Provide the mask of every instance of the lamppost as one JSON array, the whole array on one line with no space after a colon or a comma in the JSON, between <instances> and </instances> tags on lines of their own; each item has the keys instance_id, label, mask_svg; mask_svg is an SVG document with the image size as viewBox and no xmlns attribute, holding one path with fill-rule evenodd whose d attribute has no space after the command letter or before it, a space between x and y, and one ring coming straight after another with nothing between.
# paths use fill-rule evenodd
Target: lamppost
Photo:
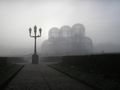
<instances>
[{"instance_id":1,"label":"lamppost","mask_svg":"<svg viewBox=\"0 0 120 90\"><path fill-rule=\"evenodd\" d=\"M33 29L29 28L29 35L32 39L33 37L35 41L34 44L34 54L32 56L32 64L38 64L39 60L39 56L37 55L36 46L36 39L40 37L41 37L41 35L42 29L40 27L39 31L39 35L37 35L37 26L35 24L34 29L34 35L31 34L32 30Z\"/></svg>"}]
</instances>

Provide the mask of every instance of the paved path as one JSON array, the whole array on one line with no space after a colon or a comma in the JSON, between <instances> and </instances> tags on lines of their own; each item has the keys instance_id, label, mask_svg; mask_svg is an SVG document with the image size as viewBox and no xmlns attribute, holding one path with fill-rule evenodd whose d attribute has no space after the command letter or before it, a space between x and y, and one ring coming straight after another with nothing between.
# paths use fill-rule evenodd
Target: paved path
<instances>
[{"instance_id":1,"label":"paved path","mask_svg":"<svg viewBox=\"0 0 120 90\"><path fill-rule=\"evenodd\" d=\"M10 83L6 88L5 90L94 90L89 87L81 83L80 83L73 79L51 68L44 64L32 65L31 63L30 65L26 65L19 73Z\"/></svg>"}]
</instances>

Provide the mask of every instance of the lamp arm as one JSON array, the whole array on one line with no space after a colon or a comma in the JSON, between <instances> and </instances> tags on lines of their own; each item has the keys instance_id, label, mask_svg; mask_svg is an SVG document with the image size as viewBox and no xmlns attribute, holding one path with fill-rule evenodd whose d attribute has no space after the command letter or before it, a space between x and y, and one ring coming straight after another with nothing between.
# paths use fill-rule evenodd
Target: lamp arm
<instances>
[{"instance_id":1,"label":"lamp arm","mask_svg":"<svg viewBox=\"0 0 120 90\"><path fill-rule=\"evenodd\" d=\"M39 36L35 36L37 37L41 37L41 35L37 35Z\"/></svg>"},{"instance_id":2,"label":"lamp arm","mask_svg":"<svg viewBox=\"0 0 120 90\"><path fill-rule=\"evenodd\" d=\"M31 38L35 38L35 36L30 35Z\"/></svg>"}]
</instances>

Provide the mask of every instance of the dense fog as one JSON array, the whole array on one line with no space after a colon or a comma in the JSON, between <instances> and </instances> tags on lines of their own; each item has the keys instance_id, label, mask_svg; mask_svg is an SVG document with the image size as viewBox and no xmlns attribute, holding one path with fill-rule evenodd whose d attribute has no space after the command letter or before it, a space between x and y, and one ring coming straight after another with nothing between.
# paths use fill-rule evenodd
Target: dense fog
<instances>
[{"instance_id":1,"label":"dense fog","mask_svg":"<svg viewBox=\"0 0 120 90\"><path fill-rule=\"evenodd\" d=\"M29 37L29 29L31 26L32 30L32 34L34 34L34 25L36 25L38 30L40 27L42 30L42 35L41 37L37 39L37 52L39 55L56 54L65 55L66 53L70 55L71 54L83 54L100 53L108 53L112 52L116 53L120 52L120 39L119 41L120 35L120 0L0 0L0 12L1 10L0 17L0 56L19 56L30 55L34 53L34 39ZM79 23L81 28L78 35L77 30L77 29L74 28L77 27L73 25L77 23ZM92 45L90 45L91 41L92 39ZM52 27L56 27L57 28L52 28ZM88 43L89 42L88 46L86 43Z\"/></svg>"}]
</instances>

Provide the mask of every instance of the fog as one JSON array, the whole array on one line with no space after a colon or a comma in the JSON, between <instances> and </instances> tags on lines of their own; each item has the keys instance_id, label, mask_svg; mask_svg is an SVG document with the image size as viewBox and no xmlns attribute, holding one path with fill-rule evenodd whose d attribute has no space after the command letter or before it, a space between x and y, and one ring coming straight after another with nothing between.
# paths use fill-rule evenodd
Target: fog
<instances>
[{"instance_id":1,"label":"fog","mask_svg":"<svg viewBox=\"0 0 120 90\"><path fill-rule=\"evenodd\" d=\"M42 51L41 44L45 42L50 38L49 31L52 27L56 27L59 29L63 26L68 26L71 28L73 24L79 23L85 26L85 33L87 37L89 37L92 41L93 51L94 53L109 52L120 52L120 43L119 39L120 31L120 1L118 0L0 0L0 52L0 56L14 56L27 55L33 53L33 48L34 40L29 37L29 33L28 31L29 27L33 28L35 24L39 29L41 26L42 30L42 37L38 39L37 40L37 51L38 53L42 53Z\"/></svg>"}]
</instances>

